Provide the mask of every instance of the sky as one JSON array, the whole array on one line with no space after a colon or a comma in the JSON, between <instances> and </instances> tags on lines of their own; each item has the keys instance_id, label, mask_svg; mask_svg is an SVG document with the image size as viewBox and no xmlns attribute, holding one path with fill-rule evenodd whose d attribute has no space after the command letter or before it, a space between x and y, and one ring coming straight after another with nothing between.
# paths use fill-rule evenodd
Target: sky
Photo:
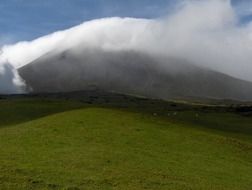
<instances>
[{"instance_id":1,"label":"sky","mask_svg":"<svg viewBox=\"0 0 252 190\"><path fill-rule=\"evenodd\" d=\"M0 0L0 92L12 92L20 86L25 86L24 82L19 76L17 69L32 62L42 56L46 56L50 52L58 52L68 50L83 52L87 49L118 52L126 50L131 50L162 58L177 57L199 66L213 70L244 80L252 81L252 0L246 0L136 0L38 0Z\"/></svg>"},{"instance_id":2,"label":"sky","mask_svg":"<svg viewBox=\"0 0 252 190\"><path fill-rule=\"evenodd\" d=\"M0 0L0 45L12 43L25 40L32 40L38 37L60 30L66 29L86 21L99 18L119 16L120 17L149 18L155 18L165 16L184 0L103 0ZM252 20L252 0L232 0L232 3L240 17L242 23Z\"/></svg>"},{"instance_id":3,"label":"sky","mask_svg":"<svg viewBox=\"0 0 252 190\"><path fill-rule=\"evenodd\" d=\"M171 8L174 4L174 0L136 0L82 0L0 0L0 41L9 42L24 40L30 40L40 36L42 36L58 30L66 29L79 24L85 21L100 18L118 16L122 17L151 18L158 17L168 12L167 9Z\"/></svg>"}]
</instances>

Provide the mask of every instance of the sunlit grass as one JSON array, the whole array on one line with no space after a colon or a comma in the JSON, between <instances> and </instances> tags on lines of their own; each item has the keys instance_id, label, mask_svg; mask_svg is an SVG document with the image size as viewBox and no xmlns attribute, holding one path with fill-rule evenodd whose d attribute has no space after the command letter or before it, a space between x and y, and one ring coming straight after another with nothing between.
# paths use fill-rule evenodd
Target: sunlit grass
<instances>
[{"instance_id":1,"label":"sunlit grass","mask_svg":"<svg viewBox=\"0 0 252 190\"><path fill-rule=\"evenodd\" d=\"M194 111L183 111L177 112L171 110L161 116L144 112L125 109L90 107L76 102L35 100L7 101L0 102L0 189L101 189L116 189L120 190L149 189L161 190L174 189L216 189L249 190L252 186L252 152L251 117L245 117L229 113L202 113Z\"/></svg>"}]
</instances>

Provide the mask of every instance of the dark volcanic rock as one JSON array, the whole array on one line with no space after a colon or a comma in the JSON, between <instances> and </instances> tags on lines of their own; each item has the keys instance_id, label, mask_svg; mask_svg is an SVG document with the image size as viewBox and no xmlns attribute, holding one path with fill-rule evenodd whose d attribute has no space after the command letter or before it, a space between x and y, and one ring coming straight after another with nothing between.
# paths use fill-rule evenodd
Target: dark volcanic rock
<instances>
[{"instance_id":1,"label":"dark volcanic rock","mask_svg":"<svg viewBox=\"0 0 252 190\"><path fill-rule=\"evenodd\" d=\"M234 99L239 100L252 100L252 83L234 78L224 74L196 66L183 60L173 58L169 59L157 59L148 55L131 51L119 52L106 52L99 50L88 50L77 56L72 51L66 51L62 53L50 53L19 69L19 74L33 90L35 92L61 92L83 90L94 88L103 89L109 91L116 91L122 93L140 95L155 98L169 99L170 98L186 98L184 97L201 98Z\"/></svg>"}]
</instances>

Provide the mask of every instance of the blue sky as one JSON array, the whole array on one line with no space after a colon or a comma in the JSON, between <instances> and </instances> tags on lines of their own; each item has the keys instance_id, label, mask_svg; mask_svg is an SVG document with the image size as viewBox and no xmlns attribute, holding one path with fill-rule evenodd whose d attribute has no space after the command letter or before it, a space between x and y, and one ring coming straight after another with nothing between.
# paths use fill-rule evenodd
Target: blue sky
<instances>
[{"instance_id":1,"label":"blue sky","mask_svg":"<svg viewBox=\"0 0 252 190\"><path fill-rule=\"evenodd\" d=\"M54 31L65 29L79 24L85 21L97 18L116 16L126 17L156 18L163 15L171 10L174 5L181 0L0 0L0 43L11 43L22 40L30 40L45 35ZM252 4L252 0L233 0L233 4L239 13L243 21L251 20Z\"/></svg>"}]
</instances>

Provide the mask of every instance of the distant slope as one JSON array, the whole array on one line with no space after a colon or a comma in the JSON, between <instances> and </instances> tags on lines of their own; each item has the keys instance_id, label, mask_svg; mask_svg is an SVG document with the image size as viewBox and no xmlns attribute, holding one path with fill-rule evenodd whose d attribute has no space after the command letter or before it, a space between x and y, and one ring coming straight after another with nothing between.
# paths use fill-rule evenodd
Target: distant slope
<instances>
[{"instance_id":1,"label":"distant slope","mask_svg":"<svg viewBox=\"0 0 252 190\"><path fill-rule=\"evenodd\" d=\"M71 51L66 51L62 53L58 53L52 52L19 69L19 73L29 86L36 92L54 92L83 90L88 89L92 86L109 91L116 91L124 93L140 95L150 97L167 99L172 98L183 98L190 97L247 100L252 100L252 83L234 78L221 73L198 67L183 60L174 58L166 59L157 59L148 55L132 51L106 52L99 50L88 50L77 55Z\"/></svg>"},{"instance_id":2,"label":"distant slope","mask_svg":"<svg viewBox=\"0 0 252 190\"><path fill-rule=\"evenodd\" d=\"M51 190L58 190L62 189L75 190L87 189L94 190L103 189L136 190L146 189L151 190L155 189L162 190L172 189L177 190L188 189L203 190L249 190L252 183L252 166L251 162L252 152L252 138L251 117L245 117L230 113L210 111L206 113L193 110L180 112L176 106L162 111L163 116L135 110L112 108L101 108L97 105L91 107L84 104L70 101L62 101L50 99L28 99L0 100L0 189L17 190L38 189ZM161 109L160 106L150 100L145 100L152 102L153 107ZM217 127L209 130L209 126Z\"/></svg>"}]
</instances>

